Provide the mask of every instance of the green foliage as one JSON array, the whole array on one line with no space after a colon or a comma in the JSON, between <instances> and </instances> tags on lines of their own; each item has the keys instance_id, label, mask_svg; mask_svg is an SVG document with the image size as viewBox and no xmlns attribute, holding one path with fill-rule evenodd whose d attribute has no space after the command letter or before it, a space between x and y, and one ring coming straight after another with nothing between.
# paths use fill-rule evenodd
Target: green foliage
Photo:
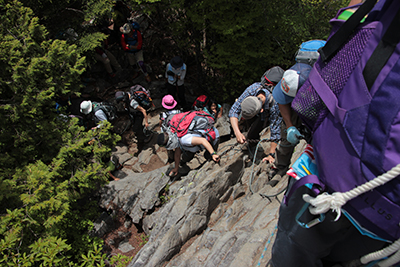
<instances>
[{"instance_id":1,"label":"green foliage","mask_svg":"<svg viewBox=\"0 0 400 267\"><path fill-rule=\"evenodd\" d=\"M18 1L8 1L0 0L1 15L0 72L0 123L0 151L2 155L0 162L0 207L1 211L0 230L0 261L1 265L18 266L71 266L79 262L81 256L91 251L91 244L100 244L98 240L89 236L89 231L92 227L92 221L97 218L98 209L92 193L108 182L107 165L111 151L120 137L110 133L110 123L94 131L85 132L83 127L78 126L78 120L60 116L55 109L55 102L58 97L67 97L74 93L79 95L80 83L80 76L83 72L85 58L81 56L76 45L69 44L65 41L48 39L47 31L33 15L31 10L22 6ZM94 248L91 255L101 254Z\"/></svg>"}]
</instances>

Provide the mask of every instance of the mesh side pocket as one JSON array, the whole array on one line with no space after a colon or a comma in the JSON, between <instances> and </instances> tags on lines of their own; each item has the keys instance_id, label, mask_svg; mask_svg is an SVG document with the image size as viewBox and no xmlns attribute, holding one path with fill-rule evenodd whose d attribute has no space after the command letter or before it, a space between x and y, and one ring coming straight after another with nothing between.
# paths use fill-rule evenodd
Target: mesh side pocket
<instances>
[{"instance_id":1,"label":"mesh side pocket","mask_svg":"<svg viewBox=\"0 0 400 267\"><path fill-rule=\"evenodd\" d=\"M329 62L325 63L320 60L314 66L329 87L337 97L340 94L350 76L360 59L367 42L371 36L374 29L368 28L363 28L356 31L353 36L349 39L337 53ZM311 84L310 80L307 80L299 90L295 98L292 103L292 108L297 112L304 123L314 132L325 118L329 112L321 99Z\"/></svg>"}]
</instances>

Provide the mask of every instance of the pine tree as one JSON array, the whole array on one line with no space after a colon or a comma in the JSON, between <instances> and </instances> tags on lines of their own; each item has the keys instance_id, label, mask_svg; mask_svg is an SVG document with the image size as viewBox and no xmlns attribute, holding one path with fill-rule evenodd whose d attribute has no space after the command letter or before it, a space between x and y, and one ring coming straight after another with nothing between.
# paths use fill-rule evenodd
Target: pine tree
<instances>
[{"instance_id":1,"label":"pine tree","mask_svg":"<svg viewBox=\"0 0 400 267\"><path fill-rule=\"evenodd\" d=\"M20 2L0 0L0 37L2 41L0 45L0 133L0 170L0 207L1 211L0 230L0 263L18 266L36 265L51 266L70 266L85 260L79 256L90 254L86 259L102 261L103 257L100 250L91 251L101 242L88 236L92 221L96 218L97 210L92 194L108 181L107 172L107 163L110 157L111 149L120 138L110 132L110 124L106 123L104 127L88 132L78 124L78 118L72 119L57 112L55 108L57 98L78 94L81 86L80 77L84 70L85 58L81 56L76 45L69 44L65 41L49 39L46 29L41 25L30 9L23 6Z\"/></svg>"}]
</instances>

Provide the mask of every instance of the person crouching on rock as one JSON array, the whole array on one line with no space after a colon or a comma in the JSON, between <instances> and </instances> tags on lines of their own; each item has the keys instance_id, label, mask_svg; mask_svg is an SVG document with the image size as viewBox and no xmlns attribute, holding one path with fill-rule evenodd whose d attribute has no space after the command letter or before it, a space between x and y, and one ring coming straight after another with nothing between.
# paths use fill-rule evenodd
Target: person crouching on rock
<instances>
[{"instance_id":1,"label":"person crouching on rock","mask_svg":"<svg viewBox=\"0 0 400 267\"><path fill-rule=\"evenodd\" d=\"M214 130L216 134L216 138L211 143L204 137L198 133L188 133L180 138L178 138L176 134L170 132L166 132L159 134L157 142L159 146L165 146L167 150L175 149L174 159L175 161L175 167L167 174L171 177L175 177L178 173L179 167L180 165L182 168L182 172L187 173L190 171L189 167L187 166L187 162L191 161L196 153L201 150L206 149L206 151L204 155L207 160L211 159L215 162L219 162L220 158L216 151L218 147L219 143L219 135L218 131L214 126Z\"/></svg>"}]
</instances>

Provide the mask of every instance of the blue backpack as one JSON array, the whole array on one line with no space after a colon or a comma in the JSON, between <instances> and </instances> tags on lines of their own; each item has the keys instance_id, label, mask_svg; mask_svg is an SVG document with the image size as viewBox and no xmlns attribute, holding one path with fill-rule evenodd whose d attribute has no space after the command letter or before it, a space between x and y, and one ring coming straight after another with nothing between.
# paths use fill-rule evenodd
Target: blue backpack
<instances>
[{"instance_id":1,"label":"blue backpack","mask_svg":"<svg viewBox=\"0 0 400 267\"><path fill-rule=\"evenodd\" d=\"M326 44L320 51L321 58L315 63L308 79L300 89L292 103L292 108L298 113L302 120L313 133L313 144L316 164L318 169L318 176L310 175L303 178L293 186L293 190L303 184L314 184L313 189L325 193L315 198L310 197L305 200L313 205L311 212L315 214L321 214L332 208L339 214L344 213L358 229L371 234L372 237L390 242L400 239L400 73L400 0L368 0L346 21L338 19L343 9L331 20L332 32ZM325 197L328 204L339 204L323 208L318 202ZM365 21L360 23L367 14Z\"/></svg>"},{"instance_id":2,"label":"blue backpack","mask_svg":"<svg viewBox=\"0 0 400 267\"><path fill-rule=\"evenodd\" d=\"M326 41L322 40L308 40L310 41L303 42L300 46L296 54L296 58L295 59L297 63L304 63L313 66L319 57L319 53L318 50L325 45Z\"/></svg>"}]
</instances>

